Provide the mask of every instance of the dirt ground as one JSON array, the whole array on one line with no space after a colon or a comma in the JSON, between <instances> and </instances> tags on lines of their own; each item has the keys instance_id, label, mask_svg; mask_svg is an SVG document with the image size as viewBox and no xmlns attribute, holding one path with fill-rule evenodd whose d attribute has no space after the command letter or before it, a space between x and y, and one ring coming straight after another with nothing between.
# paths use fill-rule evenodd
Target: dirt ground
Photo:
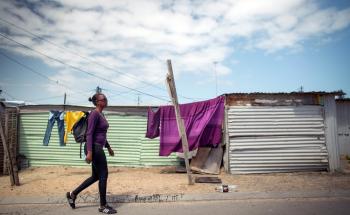
<instances>
[{"instance_id":1,"label":"dirt ground","mask_svg":"<svg viewBox=\"0 0 350 215\"><path fill-rule=\"evenodd\" d=\"M108 194L118 195L133 194L177 194L182 193L186 194L197 193L209 193L216 192L215 188L219 184L197 183L194 185L188 185L187 174L174 173L175 167L126 168L122 167L109 167L108 187L107 188ZM226 173L222 170L220 175L216 176L221 179L223 184L237 185L236 192L275 191L293 191L316 190L350 189L350 173L339 173L333 174L326 172L288 173L262 174L240 175L231 175ZM91 174L91 168L66 167L63 166L59 167L42 167L30 168L20 171L19 175L21 186L11 188L9 176L0 176L0 196L57 196L62 195L76 187ZM87 194L94 194L98 193L98 187L96 183L83 192ZM205 175L194 174L193 177L201 177Z\"/></svg>"}]
</instances>

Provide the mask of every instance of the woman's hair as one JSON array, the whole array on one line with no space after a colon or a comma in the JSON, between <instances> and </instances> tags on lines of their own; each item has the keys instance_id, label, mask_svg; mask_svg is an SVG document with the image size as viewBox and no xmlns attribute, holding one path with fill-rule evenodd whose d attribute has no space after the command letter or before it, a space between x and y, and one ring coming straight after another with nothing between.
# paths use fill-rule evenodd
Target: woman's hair
<instances>
[{"instance_id":1,"label":"woman's hair","mask_svg":"<svg viewBox=\"0 0 350 215\"><path fill-rule=\"evenodd\" d=\"M91 98L90 96L88 100L94 104L95 107L97 104L97 99L99 95L103 95L105 98L105 95L101 93L98 93L94 94Z\"/></svg>"}]
</instances>

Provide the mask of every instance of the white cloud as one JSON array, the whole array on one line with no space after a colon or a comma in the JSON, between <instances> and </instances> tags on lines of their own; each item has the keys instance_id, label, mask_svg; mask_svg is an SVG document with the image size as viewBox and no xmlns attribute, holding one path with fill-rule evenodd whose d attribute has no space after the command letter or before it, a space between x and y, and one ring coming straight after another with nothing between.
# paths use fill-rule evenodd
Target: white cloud
<instances>
[{"instance_id":1,"label":"white cloud","mask_svg":"<svg viewBox=\"0 0 350 215\"><path fill-rule=\"evenodd\" d=\"M290 12L292 10L297 9L305 3L305 0L291 0L287 1L273 0L264 1L254 0L242 0L238 1L234 1L231 6L226 15L226 17L234 23L238 23L245 20L252 20L257 19L274 17L282 14Z\"/></svg>"},{"instance_id":2,"label":"white cloud","mask_svg":"<svg viewBox=\"0 0 350 215\"><path fill-rule=\"evenodd\" d=\"M271 35L270 34L270 38L266 40L266 39L257 44L257 47L263 49L267 50L270 52L285 48L291 48L295 47L299 39L297 35L295 33L291 32L283 33L285 32L281 32Z\"/></svg>"},{"instance_id":3,"label":"white cloud","mask_svg":"<svg viewBox=\"0 0 350 215\"><path fill-rule=\"evenodd\" d=\"M280 28L282 30L287 31L293 28L297 24L298 20L299 19L295 16L291 14L285 14L287 15L282 15L277 17L275 22L278 28Z\"/></svg>"},{"instance_id":4,"label":"white cloud","mask_svg":"<svg viewBox=\"0 0 350 215\"><path fill-rule=\"evenodd\" d=\"M66 63L124 85L136 88L142 86L144 80L153 84L163 85L162 79L166 72L165 59L172 59L176 75L184 75L188 73L199 74L212 74L213 62L217 61L217 73L220 78L232 73L232 69L222 62L236 62L231 55L241 48L260 49L268 53L284 50L302 50L303 42L313 38L329 37L332 33L347 28L350 24L350 8L337 9L333 8L321 8L317 1L311 0L241 0L233 1L229 0L215 1L211 0L195 1L163 1L159 0L147 1L109 1L81 0L77 1L61 0L60 7L35 1L29 3L42 17L35 13L28 7L18 7L13 1L1 1L0 6L0 18L15 24L45 38L62 47L67 47L63 50L39 39L33 40L32 36L8 24L1 22L1 27L7 26L11 33L9 37L48 55L59 59ZM81 80L91 84L99 83L106 84L113 90L120 91L120 87L86 75L82 76L79 71L46 58L39 54L28 50L5 39L0 38L1 47L26 55L42 59L48 65L57 68L58 72L55 78L65 81L71 79L76 83ZM97 65L84 57L97 61L105 66ZM130 75L122 75L117 72L112 72L111 69ZM56 92L61 89L48 89Z\"/></svg>"}]
</instances>

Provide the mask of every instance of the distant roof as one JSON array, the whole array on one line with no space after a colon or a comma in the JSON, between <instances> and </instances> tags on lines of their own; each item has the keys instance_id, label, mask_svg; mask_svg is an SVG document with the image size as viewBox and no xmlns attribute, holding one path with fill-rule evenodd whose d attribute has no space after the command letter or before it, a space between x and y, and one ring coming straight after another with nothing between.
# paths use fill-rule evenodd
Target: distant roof
<instances>
[{"instance_id":1,"label":"distant roof","mask_svg":"<svg viewBox=\"0 0 350 215\"><path fill-rule=\"evenodd\" d=\"M13 107L26 105L26 102L24 101L13 101L3 100L5 101L0 101L3 105L4 106L9 107Z\"/></svg>"},{"instance_id":2,"label":"distant roof","mask_svg":"<svg viewBox=\"0 0 350 215\"><path fill-rule=\"evenodd\" d=\"M345 101L349 101L350 103L350 98L338 98L340 99L336 99L336 101L341 101L339 102Z\"/></svg>"},{"instance_id":3,"label":"distant roof","mask_svg":"<svg viewBox=\"0 0 350 215\"><path fill-rule=\"evenodd\" d=\"M25 106L20 106L20 111L21 113L36 112L44 112L52 110L69 111L89 111L93 109L94 107L81 106L71 105L23 105ZM124 114L129 115L127 114L134 115L141 115L143 116L147 114L148 106L109 106L104 109L104 110L107 114L108 112L115 113Z\"/></svg>"},{"instance_id":4,"label":"distant roof","mask_svg":"<svg viewBox=\"0 0 350 215\"><path fill-rule=\"evenodd\" d=\"M341 90L337 91L327 92L323 91L319 91L301 92L260 92L242 93L229 93L224 95L233 95L240 96L244 95L246 96L263 95L330 95L339 96L343 96L346 94Z\"/></svg>"}]
</instances>

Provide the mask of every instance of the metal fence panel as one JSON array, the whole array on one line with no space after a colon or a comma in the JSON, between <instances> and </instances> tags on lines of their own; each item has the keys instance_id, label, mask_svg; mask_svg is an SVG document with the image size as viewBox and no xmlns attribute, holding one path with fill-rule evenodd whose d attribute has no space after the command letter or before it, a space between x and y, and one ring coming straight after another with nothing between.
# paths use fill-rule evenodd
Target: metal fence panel
<instances>
[{"instance_id":1,"label":"metal fence panel","mask_svg":"<svg viewBox=\"0 0 350 215\"><path fill-rule=\"evenodd\" d=\"M238 106L232 106L228 108L227 128L229 139L229 167L231 174L258 173L282 172L317 170L326 170L328 167L328 155L325 140L325 135L323 111L322 106L302 106L298 107L292 106L280 106L276 107L268 106L252 106L248 107Z\"/></svg>"},{"instance_id":2,"label":"metal fence panel","mask_svg":"<svg viewBox=\"0 0 350 215\"><path fill-rule=\"evenodd\" d=\"M348 101L342 101L336 102L337 122L338 135L338 139L340 150L340 154L344 156L346 155L350 156L350 101L346 100Z\"/></svg>"},{"instance_id":3,"label":"metal fence panel","mask_svg":"<svg viewBox=\"0 0 350 215\"><path fill-rule=\"evenodd\" d=\"M116 153L114 157L106 156L110 166L130 166L134 167L141 166L149 166L154 165L158 166L171 165L177 165L179 162L175 155L163 158L158 156L159 144L159 139L153 140L145 139L146 123L146 117L138 116L123 116L111 113L107 113L106 117L110 125L107 135L110 144ZM68 165L71 166L86 166L84 160L79 158L79 152L80 144L75 143L73 136L69 133L68 138L68 142L66 146L59 146L59 142L57 125L55 124L52 131L49 146L43 146L43 140L49 115L48 112L43 113L20 113L20 153L25 155L29 161L30 166ZM104 151L108 154L107 150Z\"/></svg>"}]
</instances>

